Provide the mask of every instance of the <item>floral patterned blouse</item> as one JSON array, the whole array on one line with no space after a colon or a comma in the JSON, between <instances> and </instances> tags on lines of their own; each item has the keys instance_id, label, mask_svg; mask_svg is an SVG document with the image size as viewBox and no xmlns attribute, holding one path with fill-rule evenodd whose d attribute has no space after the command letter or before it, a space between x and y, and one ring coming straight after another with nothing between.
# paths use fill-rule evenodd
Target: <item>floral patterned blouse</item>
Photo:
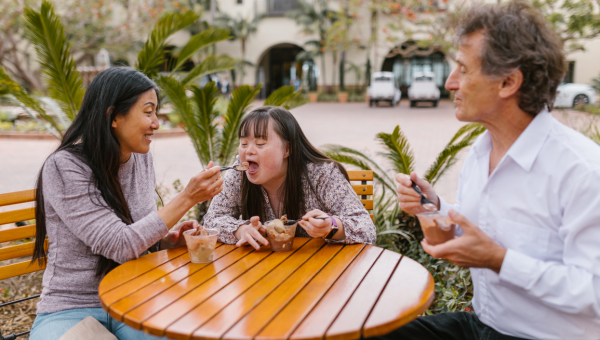
<instances>
[{"instance_id":1,"label":"floral patterned blouse","mask_svg":"<svg viewBox=\"0 0 600 340\"><path fill-rule=\"evenodd\" d=\"M326 163L318 164L308 163L308 174L315 191L311 189L306 178L303 178L303 187L305 195L305 213L317 209L337 217L343 222L346 238L342 240L327 240L328 242L349 244L356 243L374 244L376 240L375 227L368 213L350 184L334 163ZM233 244L238 241L234 234L241 225L250 224L249 220L241 220L241 182L244 172L234 171L228 171L224 179L223 191L214 197L204 218L204 227L219 230L219 240L224 243ZM266 212L267 220L277 219L272 209L266 191L262 189L263 194L266 204ZM300 225L296 230L296 237L310 237Z\"/></svg>"}]
</instances>

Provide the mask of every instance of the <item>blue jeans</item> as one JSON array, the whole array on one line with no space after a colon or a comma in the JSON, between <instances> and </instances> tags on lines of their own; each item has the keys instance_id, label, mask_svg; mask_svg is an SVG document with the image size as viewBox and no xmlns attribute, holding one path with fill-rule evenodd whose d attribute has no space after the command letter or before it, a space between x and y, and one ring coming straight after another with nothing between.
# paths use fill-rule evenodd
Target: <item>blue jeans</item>
<instances>
[{"instance_id":1,"label":"blue jeans","mask_svg":"<svg viewBox=\"0 0 600 340\"><path fill-rule=\"evenodd\" d=\"M103 326L120 340L148 340L167 339L153 336L132 328L112 318L101 308L84 308L80 309L71 309L53 313L46 313L38 314L33 324L29 340L57 340L70 329L85 318L91 316L100 322Z\"/></svg>"}]
</instances>

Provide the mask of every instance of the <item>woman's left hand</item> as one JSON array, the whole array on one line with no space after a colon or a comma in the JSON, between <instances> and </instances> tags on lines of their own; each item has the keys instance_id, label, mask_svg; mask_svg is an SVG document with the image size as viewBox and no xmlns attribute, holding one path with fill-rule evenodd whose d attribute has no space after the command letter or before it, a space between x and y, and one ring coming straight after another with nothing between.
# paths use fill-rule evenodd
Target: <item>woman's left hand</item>
<instances>
[{"instance_id":1,"label":"woman's left hand","mask_svg":"<svg viewBox=\"0 0 600 340\"><path fill-rule=\"evenodd\" d=\"M314 217L323 217L328 215L320 210L316 209L309 212L302 217L303 221L299 221L299 225L303 227L308 234L313 238L324 237L331 231L332 225L331 219L329 218L323 220L319 219L315 219Z\"/></svg>"},{"instance_id":2,"label":"woman's left hand","mask_svg":"<svg viewBox=\"0 0 600 340\"><path fill-rule=\"evenodd\" d=\"M195 229L199 227L198 221L193 220L183 222L170 229L167 235L161 240L160 249L167 249L184 246L186 245L185 238L182 233L188 230Z\"/></svg>"}]
</instances>

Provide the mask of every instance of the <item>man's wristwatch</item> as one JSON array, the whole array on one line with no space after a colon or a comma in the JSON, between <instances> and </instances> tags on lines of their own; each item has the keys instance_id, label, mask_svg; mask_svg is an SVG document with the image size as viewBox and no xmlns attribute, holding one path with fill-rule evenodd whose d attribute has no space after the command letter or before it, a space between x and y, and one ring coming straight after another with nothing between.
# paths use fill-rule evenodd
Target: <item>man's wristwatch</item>
<instances>
[{"instance_id":1,"label":"man's wristwatch","mask_svg":"<svg viewBox=\"0 0 600 340\"><path fill-rule=\"evenodd\" d=\"M332 215L328 215L330 218L332 222L332 228L330 232L326 235L325 239L332 239L332 237L336 234L338 230L338 226L336 221L334 217Z\"/></svg>"}]
</instances>

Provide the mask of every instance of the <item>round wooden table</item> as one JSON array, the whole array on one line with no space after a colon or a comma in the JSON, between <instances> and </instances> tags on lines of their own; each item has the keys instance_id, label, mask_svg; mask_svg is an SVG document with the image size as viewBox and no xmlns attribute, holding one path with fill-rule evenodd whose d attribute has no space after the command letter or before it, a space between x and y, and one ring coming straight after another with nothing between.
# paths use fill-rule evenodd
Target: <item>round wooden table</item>
<instances>
[{"instance_id":1,"label":"round wooden table","mask_svg":"<svg viewBox=\"0 0 600 340\"><path fill-rule=\"evenodd\" d=\"M208 264L191 264L186 248L177 248L150 254L128 262L111 271L100 283L99 293L102 304L112 317L132 327L156 335L176 339L355 339L385 334L409 322L428 308L434 297L434 281L426 269L416 262L395 252L364 244L346 245L327 244L321 239L295 238L293 252L272 252L268 246L256 251L248 246L237 248L233 245L219 244L215 251L215 261Z\"/></svg>"}]
</instances>

